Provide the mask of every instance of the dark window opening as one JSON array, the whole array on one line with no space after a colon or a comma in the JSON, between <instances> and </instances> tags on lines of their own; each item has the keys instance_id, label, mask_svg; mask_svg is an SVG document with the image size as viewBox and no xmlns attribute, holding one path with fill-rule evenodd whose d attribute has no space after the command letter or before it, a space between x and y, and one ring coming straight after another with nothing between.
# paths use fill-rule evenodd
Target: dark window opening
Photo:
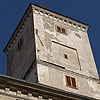
<instances>
[{"instance_id":1,"label":"dark window opening","mask_svg":"<svg viewBox=\"0 0 100 100\"><path fill-rule=\"evenodd\" d=\"M63 33L66 33L65 29L58 26L56 26L56 31Z\"/></svg>"},{"instance_id":2,"label":"dark window opening","mask_svg":"<svg viewBox=\"0 0 100 100\"><path fill-rule=\"evenodd\" d=\"M63 27L62 29L62 33L65 33L65 29Z\"/></svg>"},{"instance_id":3,"label":"dark window opening","mask_svg":"<svg viewBox=\"0 0 100 100\"><path fill-rule=\"evenodd\" d=\"M61 32L61 28L58 26L57 25L56 30L59 32Z\"/></svg>"},{"instance_id":4,"label":"dark window opening","mask_svg":"<svg viewBox=\"0 0 100 100\"><path fill-rule=\"evenodd\" d=\"M71 81L69 76L66 76L66 81L67 85L71 86Z\"/></svg>"},{"instance_id":5,"label":"dark window opening","mask_svg":"<svg viewBox=\"0 0 100 100\"><path fill-rule=\"evenodd\" d=\"M68 57L65 53L64 55L64 58L67 59L68 59Z\"/></svg>"},{"instance_id":6,"label":"dark window opening","mask_svg":"<svg viewBox=\"0 0 100 100\"><path fill-rule=\"evenodd\" d=\"M68 76L66 76L66 86L70 86L71 87L76 88L76 82L75 78Z\"/></svg>"},{"instance_id":7,"label":"dark window opening","mask_svg":"<svg viewBox=\"0 0 100 100\"><path fill-rule=\"evenodd\" d=\"M75 78L71 78L72 82L72 86L76 88L76 83Z\"/></svg>"}]
</instances>

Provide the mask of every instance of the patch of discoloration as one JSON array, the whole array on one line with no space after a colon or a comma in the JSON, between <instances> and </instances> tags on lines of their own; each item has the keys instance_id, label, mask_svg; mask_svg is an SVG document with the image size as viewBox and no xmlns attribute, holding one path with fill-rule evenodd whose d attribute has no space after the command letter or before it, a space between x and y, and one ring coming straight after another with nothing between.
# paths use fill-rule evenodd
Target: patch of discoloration
<instances>
[{"instance_id":1,"label":"patch of discoloration","mask_svg":"<svg viewBox=\"0 0 100 100\"><path fill-rule=\"evenodd\" d=\"M78 38L82 38L81 37L79 34L75 32L75 34Z\"/></svg>"},{"instance_id":2,"label":"patch of discoloration","mask_svg":"<svg viewBox=\"0 0 100 100\"><path fill-rule=\"evenodd\" d=\"M97 85L97 82L91 80L87 80L87 81L89 85L94 91L94 93L97 89L99 85L98 83Z\"/></svg>"},{"instance_id":3,"label":"patch of discoloration","mask_svg":"<svg viewBox=\"0 0 100 100\"><path fill-rule=\"evenodd\" d=\"M46 32L45 33L45 45L48 51L49 49L51 52L51 48L52 40L51 42L52 36Z\"/></svg>"},{"instance_id":4,"label":"patch of discoloration","mask_svg":"<svg viewBox=\"0 0 100 100\"><path fill-rule=\"evenodd\" d=\"M81 78L80 76L80 89L79 93L87 96L91 96L92 97L93 96L93 92L91 88L92 87L89 87L87 80L85 78Z\"/></svg>"},{"instance_id":5,"label":"patch of discoloration","mask_svg":"<svg viewBox=\"0 0 100 100\"><path fill-rule=\"evenodd\" d=\"M53 32L54 30L54 22L51 20L47 18L43 18L44 24L44 28L49 30Z\"/></svg>"},{"instance_id":6,"label":"patch of discoloration","mask_svg":"<svg viewBox=\"0 0 100 100\"><path fill-rule=\"evenodd\" d=\"M53 39L59 42L60 42L60 39L56 36L60 36L58 35L57 34L57 33L49 31L50 30L45 29L44 32L45 34L45 32L49 34L50 36L51 34L51 40L53 40ZM59 33L58 32L58 34L59 34Z\"/></svg>"},{"instance_id":7,"label":"patch of discoloration","mask_svg":"<svg viewBox=\"0 0 100 100\"><path fill-rule=\"evenodd\" d=\"M53 54L52 56L49 52L49 54L47 54L47 61L51 61L52 58L53 60Z\"/></svg>"},{"instance_id":8,"label":"patch of discoloration","mask_svg":"<svg viewBox=\"0 0 100 100\"><path fill-rule=\"evenodd\" d=\"M73 26L68 26L68 29L71 29L73 31L79 32L78 28L72 27Z\"/></svg>"},{"instance_id":9,"label":"patch of discoloration","mask_svg":"<svg viewBox=\"0 0 100 100\"><path fill-rule=\"evenodd\" d=\"M37 33L37 36L42 46L44 46L44 45L39 35Z\"/></svg>"}]
</instances>

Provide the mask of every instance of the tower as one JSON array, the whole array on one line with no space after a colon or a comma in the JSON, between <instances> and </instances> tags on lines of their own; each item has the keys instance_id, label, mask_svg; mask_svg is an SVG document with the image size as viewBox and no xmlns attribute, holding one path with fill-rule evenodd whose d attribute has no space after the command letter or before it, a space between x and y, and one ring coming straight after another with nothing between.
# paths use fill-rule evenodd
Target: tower
<instances>
[{"instance_id":1,"label":"tower","mask_svg":"<svg viewBox=\"0 0 100 100\"><path fill-rule=\"evenodd\" d=\"M68 91L79 94L92 97L95 97L100 94L98 92L96 93L99 85L100 88L100 83L97 82L99 78L94 60L90 45L87 32L89 25L83 23L76 20L63 15L57 13L42 7L32 4L30 4L27 10L13 34L5 49L4 50L7 54L7 74L10 76L32 82L42 84L53 87L63 90Z\"/></svg>"}]
</instances>

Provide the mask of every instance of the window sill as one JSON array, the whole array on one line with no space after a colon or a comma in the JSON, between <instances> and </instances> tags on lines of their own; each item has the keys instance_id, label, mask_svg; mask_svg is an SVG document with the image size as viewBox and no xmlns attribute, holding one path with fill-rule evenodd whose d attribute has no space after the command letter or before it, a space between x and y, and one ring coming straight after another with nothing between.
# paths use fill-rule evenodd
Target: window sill
<instances>
[{"instance_id":1,"label":"window sill","mask_svg":"<svg viewBox=\"0 0 100 100\"><path fill-rule=\"evenodd\" d=\"M74 88L76 87L72 87L68 85L65 86L67 87L78 90L78 87Z\"/></svg>"}]
</instances>

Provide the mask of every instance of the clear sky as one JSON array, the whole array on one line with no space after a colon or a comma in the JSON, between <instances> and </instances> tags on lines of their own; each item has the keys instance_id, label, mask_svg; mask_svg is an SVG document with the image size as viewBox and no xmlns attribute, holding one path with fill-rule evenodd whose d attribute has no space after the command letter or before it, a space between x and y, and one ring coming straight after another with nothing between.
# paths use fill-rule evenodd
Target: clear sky
<instances>
[{"instance_id":1,"label":"clear sky","mask_svg":"<svg viewBox=\"0 0 100 100\"><path fill-rule=\"evenodd\" d=\"M91 27L88 31L90 41L94 57L97 67L100 76L100 44L99 46L100 40L100 0L0 0L0 74L6 74L7 60L6 54L2 52L7 43L14 31L19 22L28 6L30 3L34 3L39 5L41 4L49 9L62 14L66 16L68 16L75 19L90 25ZM90 67L91 69L91 66Z\"/></svg>"}]
</instances>

